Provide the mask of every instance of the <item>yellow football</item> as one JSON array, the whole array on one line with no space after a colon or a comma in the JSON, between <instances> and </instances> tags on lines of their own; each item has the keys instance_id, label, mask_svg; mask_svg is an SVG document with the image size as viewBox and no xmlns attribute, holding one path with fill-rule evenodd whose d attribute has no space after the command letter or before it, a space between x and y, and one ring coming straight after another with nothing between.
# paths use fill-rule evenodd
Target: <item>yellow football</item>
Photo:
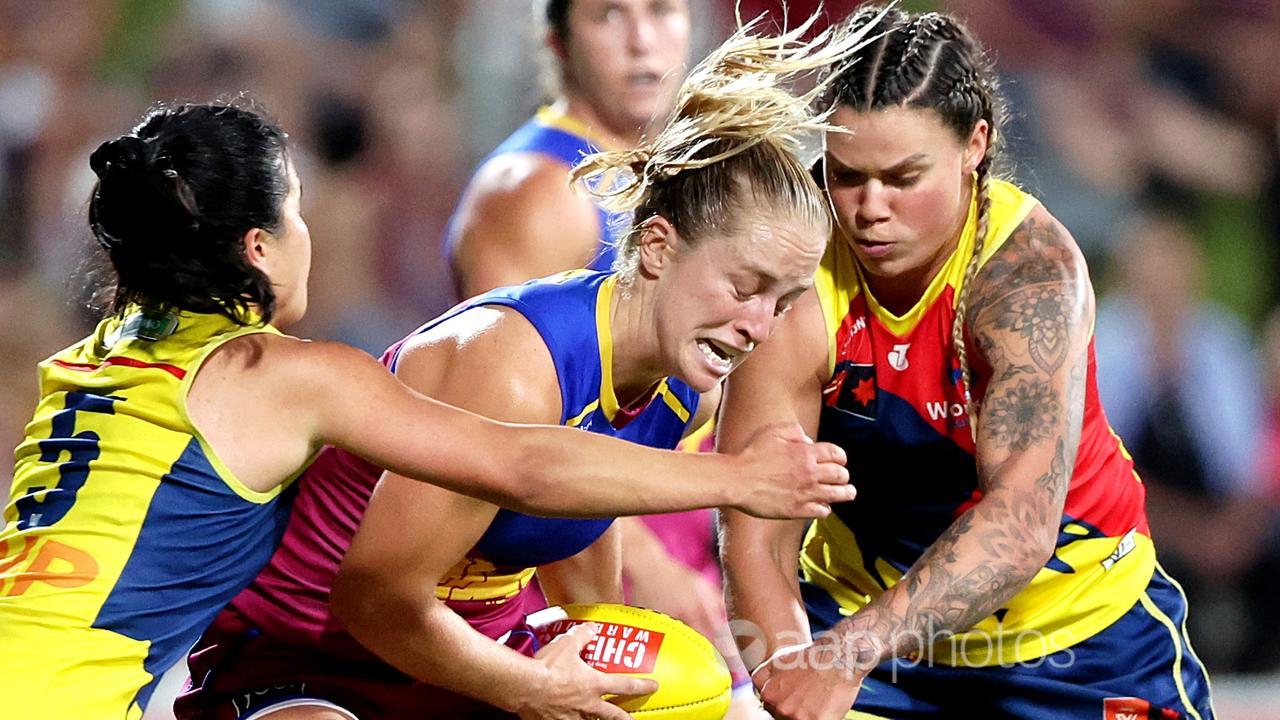
<instances>
[{"instance_id":1,"label":"yellow football","mask_svg":"<svg viewBox=\"0 0 1280 720\"><path fill-rule=\"evenodd\" d=\"M723 659L708 639L682 622L659 612L625 605L601 603L553 607L530 615L527 620L543 644L578 624L593 622L600 625L599 634L583 649L582 660L600 671L655 679L660 688L653 694L611 700L635 717L647 720L721 720L728 710L732 691L730 674Z\"/></svg>"}]
</instances>

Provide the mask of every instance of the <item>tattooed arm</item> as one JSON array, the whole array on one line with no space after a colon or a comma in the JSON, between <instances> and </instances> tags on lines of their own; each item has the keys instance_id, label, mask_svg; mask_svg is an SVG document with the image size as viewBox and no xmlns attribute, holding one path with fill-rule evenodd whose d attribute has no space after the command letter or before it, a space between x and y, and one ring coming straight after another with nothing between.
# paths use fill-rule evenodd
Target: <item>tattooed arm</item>
<instances>
[{"instance_id":1,"label":"tattooed arm","mask_svg":"<svg viewBox=\"0 0 1280 720\"><path fill-rule=\"evenodd\" d=\"M968 629L1003 605L1030 582L1054 551L1061 514L1077 450L1083 417L1088 338L1092 321L1093 299L1082 256L1064 228L1038 206L975 277L966 320L973 348L991 368L984 396L977 413L977 469L982 498L947 529L897 584L809 649L809 671L785 673L770 669L773 681L790 681L791 688L764 689L762 697L778 717L840 716L839 704L856 696L862 677L882 660L922 650L925 644ZM811 703L790 701L826 685L831 706L815 713Z\"/></svg>"}]
</instances>

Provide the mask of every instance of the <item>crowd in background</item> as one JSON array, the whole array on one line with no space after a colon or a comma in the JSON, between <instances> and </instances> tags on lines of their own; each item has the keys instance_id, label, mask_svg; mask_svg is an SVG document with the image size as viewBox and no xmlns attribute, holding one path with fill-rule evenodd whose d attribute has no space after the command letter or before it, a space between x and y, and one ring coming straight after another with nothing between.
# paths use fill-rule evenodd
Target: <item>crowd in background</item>
<instances>
[{"instance_id":1,"label":"crowd in background","mask_svg":"<svg viewBox=\"0 0 1280 720\"><path fill-rule=\"evenodd\" d=\"M1269 0L1081 0L955 0L937 4L961 15L994 52L1011 109L1006 173L1038 196L1085 248L1101 297L1096 329L1102 402L1147 483L1152 530L1164 565L1188 587L1196 647L1212 672L1256 672L1280 669L1280 477L1280 75L1280 4ZM539 47L530 0L0 0L0 447L15 447L36 400L34 363L85 334L95 318L81 289L96 260L84 217L92 178L86 158L97 144L126 130L155 102L233 96L245 90L289 130L303 184L303 207L315 244L310 311L298 335L345 340L375 353L451 303L452 286L439 252L445 223L471 168L540 104ZM733 22L733 0L693 2L700 48L720 40ZM0 486L7 486L14 458L0 452ZM743 0L744 17L779 3ZM816 3L792 0L791 16L803 18ZM828 1L827 11L837 18L857 3Z\"/></svg>"}]
</instances>

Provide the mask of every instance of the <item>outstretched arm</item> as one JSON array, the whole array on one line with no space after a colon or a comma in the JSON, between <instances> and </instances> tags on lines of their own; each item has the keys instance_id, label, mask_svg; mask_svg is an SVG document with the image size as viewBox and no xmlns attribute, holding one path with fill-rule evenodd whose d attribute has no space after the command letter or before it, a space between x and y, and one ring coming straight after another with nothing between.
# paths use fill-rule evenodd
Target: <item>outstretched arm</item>
<instances>
[{"instance_id":1,"label":"outstretched arm","mask_svg":"<svg viewBox=\"0 0 1280 720\"><path fill-rule=\"evenodd\" d=\"M1079 441L1084 407L1087 351L1093 311L1092 293L1081 255L1065 229L1038 207L980 272L972 289L967 324L978 353L992 369L978 412L976 444L978 483L983 497L948 528L896 585L840 625L809 652L816 670L772 673L764 698L783 718L806 715L805 693L818 685L826 685L828 706L813 715L840 717L855 697L863 675L884 659L925 650L932 642L966 630L1002 606L1028 584L1052 554Z\"/></svg>"}]
</instances>

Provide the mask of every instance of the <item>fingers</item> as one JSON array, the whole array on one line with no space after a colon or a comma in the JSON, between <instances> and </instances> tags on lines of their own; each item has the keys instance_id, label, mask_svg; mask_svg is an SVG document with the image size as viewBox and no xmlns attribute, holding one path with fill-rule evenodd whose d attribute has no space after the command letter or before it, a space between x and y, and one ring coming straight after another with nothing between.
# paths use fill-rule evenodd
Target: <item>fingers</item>
<instances>
[{"instance_id":1,"label":"fingers","mask_svg":"<svg viewBox=\"0 0 1280 720\"><path fill-rule=\"evenodd\" d=\"M599 694L630 696L647 695L656 692L658 688L658 682L652 679L600 673Z\"/></svg>"},{"instance_id":2,"label":"fingers","mask_svg":"<svg viewBox=\"0 0 1280 720\"><path fill-rule=\"evenodd\" d=\"M601 701L592 708L589 709L585 716L595 718L599 720L629 720L633 717L628 713L617 706L604 701Z\"/></svg>"},{"instance_id":3,"label":"fingers","mask_svg":"<svg viewBox=\"0 0 1280 720\"><path fill-rule=\"evenodd\" d=\"M847 464L847 456L843 448L835 444L824 442L820 442L813 445L811 451L815 460L819 463L831 463L843 466Z\"/></svg>"},{"instance_id":4,"label":"fingers","mask_svg":"<svg viewBox=\"0 0 1280 720\"><path fill-rule=\"evenodd\" d=\"M574 626L564 633L552 640L552 644L557 643L568 646L576 654L580 655L587 645L597 634L602 627L597 623L589 622Z\"/></svg>"}]
</instances>

